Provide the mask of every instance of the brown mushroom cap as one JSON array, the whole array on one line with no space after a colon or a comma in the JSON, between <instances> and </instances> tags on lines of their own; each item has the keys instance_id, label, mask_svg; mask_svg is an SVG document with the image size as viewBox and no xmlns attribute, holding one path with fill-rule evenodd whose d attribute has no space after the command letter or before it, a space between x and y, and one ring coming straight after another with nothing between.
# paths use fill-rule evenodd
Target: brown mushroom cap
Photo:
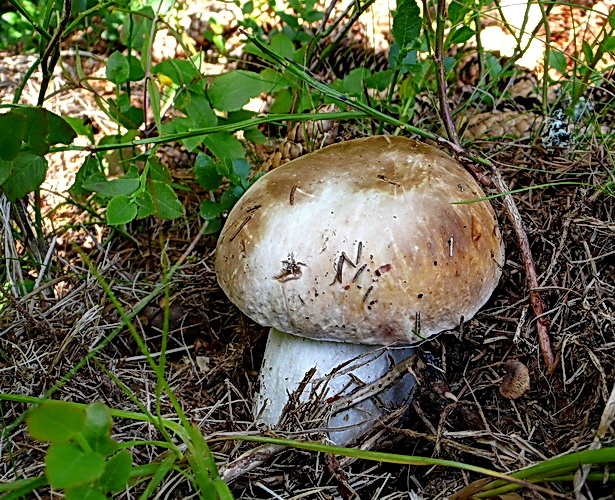
<instances>
[{"instance_id":1,"label":"brown mushroom cap","mask_svg":"<svg viewBox=\"0 0 615 500\"><path fill-rule=\"evenodd\" d=\"M268 173L254 184L231 211L218 241L216 267L219 283L232 302L259 324L297 335L317 339L379 345L397 342L414 342L458 325L462 317L469 319L483 306L498 283L503 262L503 248L494 211L488 201L459 204L452 203L479 199L485 196L478 184L456 161L438 149L411 139L389 136L378 136L338 143L290 162Z\"/></svg>"}]
</instances>

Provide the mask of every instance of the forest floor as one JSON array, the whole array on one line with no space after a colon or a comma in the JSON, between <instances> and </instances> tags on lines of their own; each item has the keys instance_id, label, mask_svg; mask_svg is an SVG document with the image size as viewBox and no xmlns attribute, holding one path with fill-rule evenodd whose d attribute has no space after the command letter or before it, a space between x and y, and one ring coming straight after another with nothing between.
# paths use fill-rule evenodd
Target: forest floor
<instances>
[{"instance_id":1,"label":"forest floor","mask_svg":"<svg viewBox=\"0 0 615 500\"><path fill-rule=\"evenodd\" d=\"M575 130L569 147L546 151L535 134L537 120L523 137L505 139L477 131L468 143L473 152L493 160L512 189L538 187L514 193L535 261L558 368L547 375L539 348L522 259L515 233L499 198L493 200L506 246L506 261L500 284L486 306L471 321L420 346L414 370L419 384L412 404L383 421L378 439L358 441L378 451L443 458L510 471L565 453L595 447L597 435L602 445L613 444L615 353L615 195L595 188L613 181L613 157L604 140L588 127L583 134ZM84 156L78 152L56 153L52 160L42 199L47 244L39 247L45 275L24 271L19 278L38 281L35 291L8 301L0 296L0 392L40 397L122 322L117 310L73 247L75 243L83 248L124 308L129 311L158 289L133 321L152 352L159 353L165 300L159 286L167 265L183 262L169 282L170 306L167 379L187 414L208 439L221 471L255 444L214 439L227 434L258 434L251 410L268 330L247 319L230 303L217 284L213 264L216 236L199 236L203 220L198 216L202 190L192 180L192 156L178 147L165 146L162 152L175 180L193 189L182 195L187 217L165 222L151 218L131 223L125 236L96 221L90 212L63 201ZM284 449L256 468L236 475L230 483L236 498L448 498L479 476L448 468L383 464ZM97 356L97 361L124 383L147 408L153 409L157 382L128 330L123 330ZM86 403L100 400L115 409L140 410L96 363L89 362L53 394L54 398ZM49 92L58 92L48 103L49 109L65 116L89 117L102 135L115 130L87 90L70 87L71 56L68 50L62 62L67 74L58 73ZM19 425L2 445L0 482L42 472L42 451ZM0 54L0 102L8 102L33 56ZM530 390L515 401L502 396L499 389L513 359L529 368ZM153 425L118 419L113 432L116 440L157 439ZM25 243L11 240L6 203L2 205L4 249L13 248L16 258L25 256ZM191 495L177 472L160 493L160 498L183 498ZM580 493L588 498L612 498L613 486L577 483ZM94 53L83 59L90 75L103 75L106 55ZM22 404L1 402L2 422L9 424L27 408ZM34 101L41 76L35 73L26 87L22 102ZM135 461L145 463L156 459L155 448L134 451ZM570 485L548 484L549 489L566 497L576 497ZM462 102L467 84L459 81L451 101ZM544 493L525 491L523 498L548 498ZM563 50L575 39L561 34ZM222 61L211 67L220 72L230 63ZM101 96L111 91L101 85ZM609 131L608 114L602 120ZM161 42L161 57L168 48Z\"/></svg>"}]
</instances>

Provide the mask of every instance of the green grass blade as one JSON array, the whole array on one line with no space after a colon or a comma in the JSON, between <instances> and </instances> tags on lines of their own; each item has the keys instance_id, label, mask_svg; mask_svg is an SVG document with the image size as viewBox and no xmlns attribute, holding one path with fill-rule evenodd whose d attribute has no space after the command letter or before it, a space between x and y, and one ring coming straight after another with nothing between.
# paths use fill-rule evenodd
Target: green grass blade
<instances>
[{"instance_id":1,"label":"green grass blade","mask_svg":"<svg viewBox=\"0 0 615 500\"><path fill-rule=\"evenodd\" d=\"M8 492L0 497L3 500L10 500L23 498L25 497L30 498L30 493L39 488L48 485L48 479L44 476L39 476L39 477L24 479L0 485L0 493Z\"/></svg>"},{"instance_id":2,"label":"green grass blade","mask_svg":"<svg viewBox=\"0 0 615 500\"><path fill-rule=\"evenodd\" d=\"M159 466L146 488L140 496L140 500L146 500L151 497L153 493L160 484L171 469L175 463L177 456L173 454L171 454L162 461Z\"/></svg>"}]
</instances>

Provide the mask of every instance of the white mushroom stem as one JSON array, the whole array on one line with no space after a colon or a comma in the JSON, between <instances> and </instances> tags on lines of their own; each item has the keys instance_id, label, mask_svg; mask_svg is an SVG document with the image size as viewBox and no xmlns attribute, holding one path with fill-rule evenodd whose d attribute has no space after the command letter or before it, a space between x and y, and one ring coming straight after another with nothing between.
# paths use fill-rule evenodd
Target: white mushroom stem
<instances>
[{"instance_id":1,"label":"white mushroom stem","mask_svg":"<svg viewBox=\"0 0 615 500\"><path fill-rule=\"evenodd\" d=\"M311 396L319 398L329 419L324 424L330 429L329 436L334 443L341 446L348 444L365 432L385 411L387 407L397 407L409 400L415 380L407 371L395 374L396 383L388 389L386 383L381 387L371 388L371 394L361 393L361 387L381 379L396 364L412 355L414 350L408 347L396 348L313 340L284 333L271 328L260 373L260 390L257 396L255 413L259 421L273 427L279 423L290 394L296 391L308 372L313 368L317 370L309 381L300 397L300 401L305 401Z\"/></svg>"}]
</instances>

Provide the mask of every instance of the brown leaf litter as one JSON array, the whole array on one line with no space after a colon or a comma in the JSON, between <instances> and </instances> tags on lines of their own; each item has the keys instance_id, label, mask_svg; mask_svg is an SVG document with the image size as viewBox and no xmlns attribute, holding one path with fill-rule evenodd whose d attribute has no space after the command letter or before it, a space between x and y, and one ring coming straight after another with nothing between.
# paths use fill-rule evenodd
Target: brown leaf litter
<instances>
[{"instance_id":1,"label":"brown leaf litter","mask_svg":"<svg viewBox=\"0 0 615 500\"><path fill-rule=\"evenodd\" d=\"M591 187L611 181L612 161L608 145L597 139L585 141L569 154L546 153L526 140L485 139L481 144L513 188L552 185L515 194L532 247L559 365L553 376L547 376L538 349L521 260L510 225L502 215L500 220L508 252L502 282L485 308L475 319L422 345L413 370L419 381L413 404L390 415L356 445L369 449L458 460L507 472L563 453L614 444L612 432L615 370L615 217L614 198ZM186 258L169 283L170 327L166 376L185 410L205 435L237 498L373 498L386 499L447 497L480 477L448 468L398 466L277 448L257 449L257 445L215 438L260 433L252 418L252 403L267 330L246 319L230 304L217 285L211 262L216 240L210 236L199 239L191 253L184 255L202 227L197 208L203 194L194 183L195 193L182 194L188 217L171 222L146 219L129 225L130 238L112 233L89 214L70 207L46 219L50 253L40 252L47 265L7 265L11 278L39 280L34 291L22 295L10 289L0 297L0 392L40 396L122 322L90 271L71 247L71 241L83 247L124 307L131 311L160 284L166 263ZM129 333L124 328L97 356L97 361L122 381L136 398L153 410L156 381ZM116 409L140 411L95 363L88 363L52 397L86 403L100 400ZM41 473L43 450L16 426L2 445L0 483ZM159 292L133 320L154 355L160 352L164 297ZM104 132L113 129L98 112L90 93L77 89L59 95L55 111L72 116L89 115ZM317 440L323 434L306 430L319 405L294 402L287 413L286 424L276 435ZM1 203L2 257L28 258L32 249L19 240L8 223L8 205ZM157 431L148 423L117 419L113 434L117 440L158 439ZM49 181L60 194L83 158L62 155L52 161ZM193 493L179 474L174 474L161 487L159 495L181 499ZM608 487L586 483L581 472L575 484L579 492L596 497L610 495ZM142 464L158 459L165 451L154 447L134 447L135 462ZM3 422L9 423L26 409L26 405L1 402ZM179 154L172 173L177 180L189 177L190 156ZM45 197L43 212L55 210L58 198ZM503 396L500 388L510 382L518 397ZM570 495L573 487L548 484L553 491ZM163 416L173 417L168 400L162 399ZM547 498L543 493L523 491L523 498ZM501 204L496 198L493 203L501 215ZM101 69L92 62L92 74Z\"/></svg>"}]
</instances>

